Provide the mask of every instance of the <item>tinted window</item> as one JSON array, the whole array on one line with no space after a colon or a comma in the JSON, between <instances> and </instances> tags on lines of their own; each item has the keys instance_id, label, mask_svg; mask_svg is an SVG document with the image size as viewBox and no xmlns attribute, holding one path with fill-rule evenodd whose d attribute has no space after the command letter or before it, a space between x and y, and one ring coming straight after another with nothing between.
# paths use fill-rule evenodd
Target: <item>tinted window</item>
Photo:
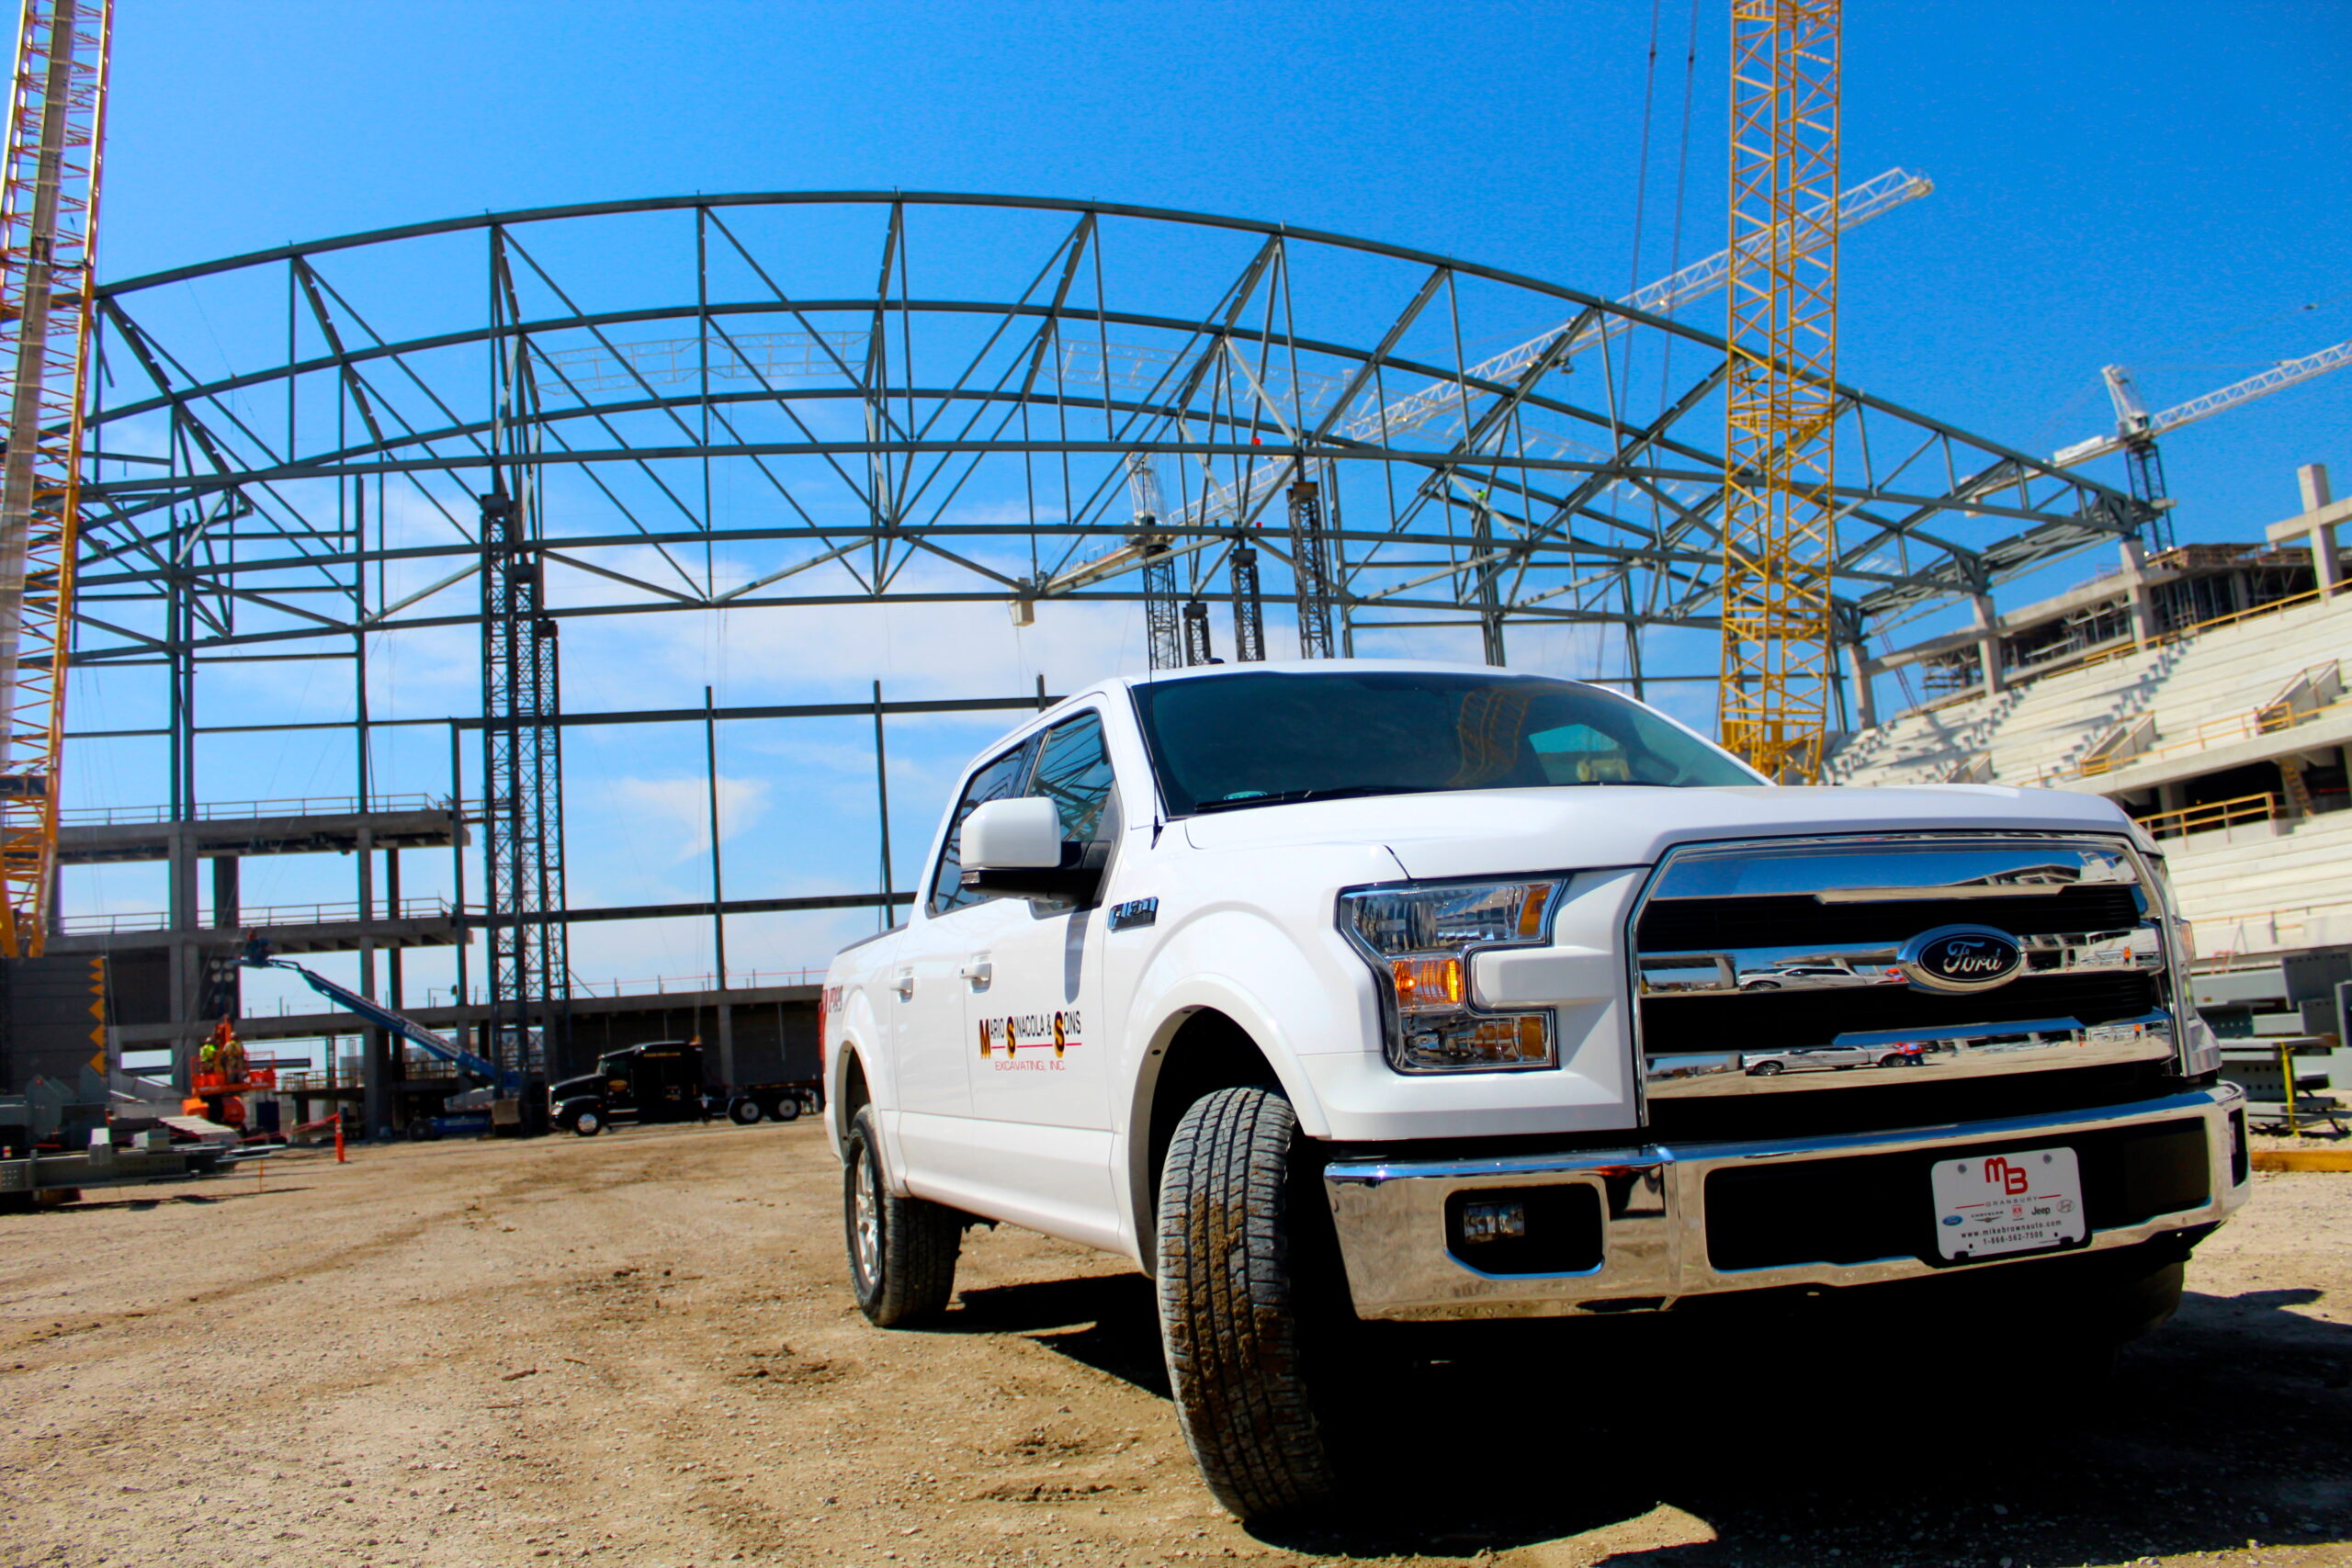
<instances>
[{"instance_id":1,"label":"tinted window","mask_svg":"<svg viewBox=\"0 0 2352 1568\"><path fill-rule=\"evenodd\" d=\"M1643 707L1600 688L1549 679L1467 672L1341 671L1298 673L1271 671L1156 682L1133 688L1148 743L1171 810L1178 815L1337 795L1555 785L1748 786L1759 781L1731 758Z\"/></svg>"},{"instance_id":2,"label":"tinted window","mask_svg":"<svg viewBox=\"0 0 2352 1568\"><path fill-rule=\"evenodd\" d=\"M1092 843L1106 838L1104 818L1114 784L1099 716L1091 712L1055 727L1045 735L1028 794L1052 799L1057 807L1065 842Z\"/></svg>"},{"instance_id":3,"label":"tinted window","mask_svg":"<svg viewBox=\"0 0 2352 1568\"><path fill-rule=\"evenodd\" d=\"M960 832L965 820L982 803L1018 795L1035 747L1028 741L987 763L972 776L957 804L935 873L928 908L935 915L981 901L984 896L960 887Z\"/></svg>"}]
</instances>

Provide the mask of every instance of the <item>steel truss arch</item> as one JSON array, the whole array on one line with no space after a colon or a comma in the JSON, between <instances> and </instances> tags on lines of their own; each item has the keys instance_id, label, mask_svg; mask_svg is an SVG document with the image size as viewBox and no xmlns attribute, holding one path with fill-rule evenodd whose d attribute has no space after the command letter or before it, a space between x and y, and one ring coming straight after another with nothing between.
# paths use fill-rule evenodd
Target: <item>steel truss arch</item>
<instances>
[{"instance_id":1,"label":"steel truss arch","mask_svg":"<svg viewBox=\"0 0 2352 1568\"><path fill-rule=\"evenodd\" d=\"M846 192L680 197L485 214L274 248L120 281L100 289L102 380L89 411L80 662L182 657L455 624L482 558L477 495L528 473L549 619L878 602L1140 600L1122 474L1130 453L1161 463L1173 479L1165 534L1187 599L1227 604L1221 575L1237 548L1274 559L1267 603L1295 602L1282 495L1299 478L1319 483L1340 646L1431 618L1474 631L1536 622L1711 627L1717 605L1723 342L1713 333L1566 288L1433 253L1254 220L1102 203L975 195ZM1865 628L2139 527L2146 519L2125 494L1840 384L1838 542L1841 624ZM1508 380L1480 374L1477 345L1550 328Z\"/></svg>"}]
</instances>

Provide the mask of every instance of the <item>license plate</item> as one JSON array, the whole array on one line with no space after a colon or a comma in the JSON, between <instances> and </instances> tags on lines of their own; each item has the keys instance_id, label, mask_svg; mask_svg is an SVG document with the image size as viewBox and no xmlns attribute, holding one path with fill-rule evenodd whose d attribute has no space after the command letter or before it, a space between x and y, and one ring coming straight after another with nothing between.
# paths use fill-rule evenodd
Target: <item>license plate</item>
<instances>
[{"instance_id":1,"label":"license plate","mask_svg":"<svg viewBox=\"0 0 2352 1568\"><path fill-rule=\"evenodd\" d=\"M2055 1147L1957 1159L1940 1158L1933 1165L1931 1180L1939 1253L1945 1259L1983 1258L2050 1248L2084 1241L2087 1236L2077 1158L2072 1148Z\"/></svg>"}]
</instances>

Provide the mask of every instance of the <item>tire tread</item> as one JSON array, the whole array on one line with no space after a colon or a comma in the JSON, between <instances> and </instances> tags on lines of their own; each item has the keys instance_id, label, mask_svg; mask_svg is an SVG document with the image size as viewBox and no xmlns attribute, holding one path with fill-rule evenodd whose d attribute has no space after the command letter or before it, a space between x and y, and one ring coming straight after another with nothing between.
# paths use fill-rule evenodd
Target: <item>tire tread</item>
<instances>
[{"instance_id":1,"label":"tire tread","mask_svg":"<svg viewBox=\"0 0 2352 1568\"><path fill-rule=\"evenodd\" d=\"M1305 1374L1294 1244L1285 1211L1297 1122L1287 1100L1268 1089L1217 1089L1193 1105L1178 1126L1167 1156L1160 1189L1158 1286L1166 1357L1182 1428L1204 1480L1218 1501L1245 1520L1295 1511L1329 1499L1337 1483Z\"/></svg>"}]
</instances>

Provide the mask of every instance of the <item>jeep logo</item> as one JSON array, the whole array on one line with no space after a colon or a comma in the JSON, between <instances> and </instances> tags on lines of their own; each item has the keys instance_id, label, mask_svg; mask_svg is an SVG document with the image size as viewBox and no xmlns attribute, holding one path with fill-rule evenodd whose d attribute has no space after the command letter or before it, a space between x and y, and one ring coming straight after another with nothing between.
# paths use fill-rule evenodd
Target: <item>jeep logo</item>
<instances>
[{"instance_id":1,"label":"jeep logo","mask_svg":"<svg viewBox=\"0 0 2352 1568\"><path fill-rule=\"evenodd\" d=\"M1922 933L1905 943L1896 954L1899 966L1913 987L1937 992L1963 993L1984 991L2005 985L2024 970L2025 955L2018 940L2005 933L1979 926L1945 926Z\"/></svg>"}]
</instances>

